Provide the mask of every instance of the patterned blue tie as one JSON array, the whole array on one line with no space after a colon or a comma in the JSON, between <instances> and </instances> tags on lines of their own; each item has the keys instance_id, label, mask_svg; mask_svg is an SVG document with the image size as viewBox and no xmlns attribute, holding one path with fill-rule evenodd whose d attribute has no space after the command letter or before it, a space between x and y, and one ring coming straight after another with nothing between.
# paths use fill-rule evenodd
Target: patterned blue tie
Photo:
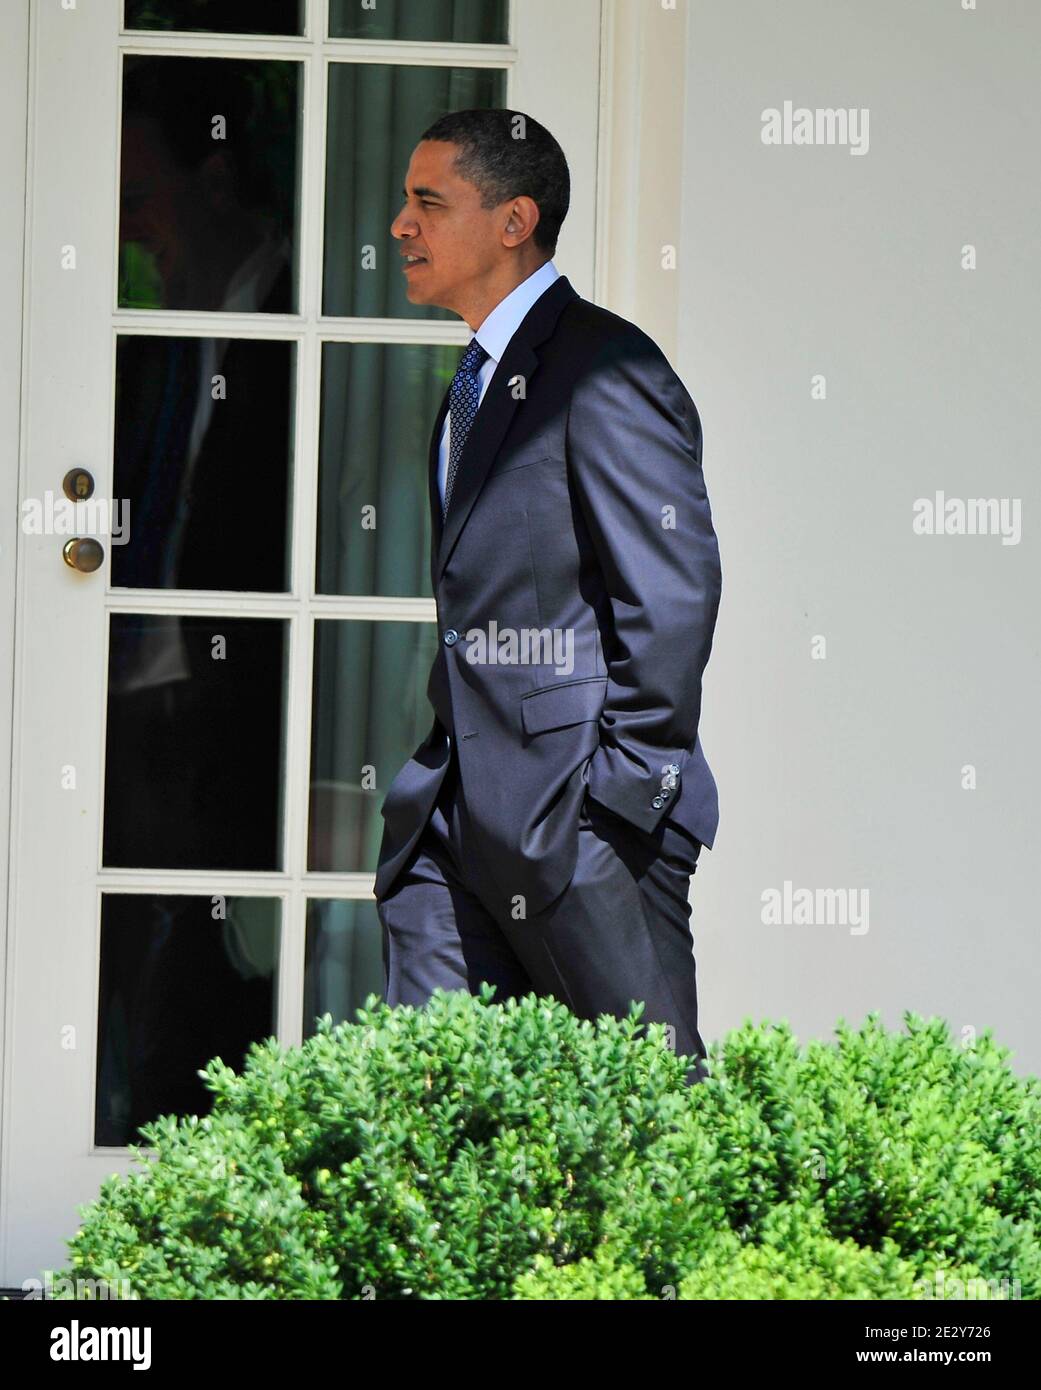
<instances>
[{"instance_id":1,"label":"patterned blue tie","mask_svg":"<svg viewBox=\"0 0 1041 1390\"><path fill-rule=\"evenodd\" d=\"M479 369L489 355L474 337L464 352L450 386L450 447L443 505L443 516L447 514L450 499L461 456L480 403Z\"/></svg>"}]
</instances>

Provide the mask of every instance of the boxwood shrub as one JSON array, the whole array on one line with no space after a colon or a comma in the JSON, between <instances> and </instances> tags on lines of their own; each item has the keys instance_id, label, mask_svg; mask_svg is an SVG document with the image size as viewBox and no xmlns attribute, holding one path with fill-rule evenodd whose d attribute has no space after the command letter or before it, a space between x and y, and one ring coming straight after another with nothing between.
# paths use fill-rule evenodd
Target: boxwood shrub
<instances>
[{"instance_id":1,"label":"boxwood shrub","mask_svg":"<svg viewBox=\"0 0 1041 1390\"><path fill-rule=\"evenodd\" d=\"M957 1045L944 1022L907 1013L902 1031L889 1033L873 1013L858 1031L840 1022L834 1040L799 1044L787 1023L746 1023L710 1049L710 1078L691 1088L659 1025L642 1028L637 1005L627 1019L579 1020L558 1002L533 996L495 1006L487 989L479 996L439 992L423 1009L390 1008L372 997L351 1024L324 1019L304 1046L284 1049L271 1039L252 1048L240 1075L215 1059L203 1073L215 1103L206 1118L162 1118L144 1127L131 1173L107 1179L71 1241L66 1280L100 1281L143 1298L272 1299L648 1299L1037 1298L1041 1293L1041 1082L1016 1076L989 1032L970 1046Z\"/></svg>"}]
</instances>

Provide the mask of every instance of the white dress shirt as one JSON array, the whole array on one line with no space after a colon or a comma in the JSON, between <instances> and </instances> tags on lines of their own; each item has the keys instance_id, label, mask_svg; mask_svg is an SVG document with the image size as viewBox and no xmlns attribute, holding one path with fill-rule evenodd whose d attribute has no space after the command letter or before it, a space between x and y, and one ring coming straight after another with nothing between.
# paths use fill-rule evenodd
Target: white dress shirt
<instances>
[{"instance_id":1,"label":"white dress shirt","mask_svg":"<svg viewBox=\"0 0 1041 1390\"><path fill-rule=\"evenodd\" d=\"M491 378L510 340L535 302L560 275L550 259L523 281L493 309L473 335L489 355L479 370L479 408ZM443 505L449 456L451 409L446 414L439 446L438 479L439 492ZM445 735L450 748L452 737Z\"/></svg>"},{"instance_id":2,"label":"white dress shirt","mask_svg":"<svg viewBox=\"0 0 1041 1390\"><path fill-rule=\"evenodd\" d=\"M491 379L508 344L532 306L560 275L550 259L512 290L488 315L473 335L488 355L479 370L479 408ZM439 445L438 482L440 496L443 504L450 449L450 409L446 414Z\"/></svg>"}]
</instances>

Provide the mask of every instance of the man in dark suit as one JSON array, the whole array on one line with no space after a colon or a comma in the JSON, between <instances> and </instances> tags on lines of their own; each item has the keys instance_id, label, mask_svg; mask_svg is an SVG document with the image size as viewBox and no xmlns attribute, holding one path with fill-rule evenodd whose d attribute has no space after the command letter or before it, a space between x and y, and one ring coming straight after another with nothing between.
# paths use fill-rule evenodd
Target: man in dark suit
<instances>
[{"instance_id":1,"label":"man in dark suit","mask_svg":"<svg viewBox=\"0 0 1041 1390\"><path fill-rule=\"evenodd\" d=\"M383 802L385 829L375 886L390 1003L422 1004L435 987L474 989L489 980L500 999L532 992L555 995L581 1017L623 1016L641 1000L644 1020L662 1022L677 1053L698 1059L689 1080L705 1075L690 927L689 883L702 845L711 846L718 822L716 787L698 741L702 676L710 651L721 590L718 550L701 468L701 427L695 405L657 345L636 326L580 297L551 261L569 199L568 165L558 144L538 122L517 112L477 110L447 115L425 131L408 164L404 207L390 229L400 244L410 301L449 307L475 330L434 426L429 463L433 516L432 577L441 639L427 690L435 715L431 733L397 775Z\"/></svg>"}]
</instances>

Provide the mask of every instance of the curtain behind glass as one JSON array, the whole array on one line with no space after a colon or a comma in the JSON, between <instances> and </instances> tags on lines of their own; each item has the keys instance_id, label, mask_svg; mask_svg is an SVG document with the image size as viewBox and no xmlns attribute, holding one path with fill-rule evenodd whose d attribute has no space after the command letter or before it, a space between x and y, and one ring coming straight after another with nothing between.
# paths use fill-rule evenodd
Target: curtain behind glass
<instances>
[{"instance_id":1,"label":"curtain behind glass","mask_svg":"<svg viewBox=\"0 0 1041 1390\"><path fill-rule=\"evenodd\" d=\"M450 310L408 303L398 251L389 229L403 202L402 188L411 154L424 129L445 113L461 109L501 107L505 97L505 75L503 70L333 62L329 69L323 308L327 315L452 319Z\"/></svg>"},{"instance_id":2,"label":"curtain behind glass","mask_svg":"<svg viewBox=\"0 0 1041 1390\"><path fill-rule=\"evenodd\" d=\"M428 447L438 408L455 372L462 349L447 346L326 343L323 348L316 592L327 594L407 597L430 596L429 559L431 524L428 488Z\"/></svg>"},{"instance_id":3,"label":"curtain behind glass","mask_svg":"<svg viewBox=\"0 0 1041 1390\"><path fill-rule=\"evenodd\" d=\"M360 0L330 0L329 31L331 37L439 42L502 43L507 42L508 0L379 0L375 6L363 6Z\"/></svg>"}]
</instances>

